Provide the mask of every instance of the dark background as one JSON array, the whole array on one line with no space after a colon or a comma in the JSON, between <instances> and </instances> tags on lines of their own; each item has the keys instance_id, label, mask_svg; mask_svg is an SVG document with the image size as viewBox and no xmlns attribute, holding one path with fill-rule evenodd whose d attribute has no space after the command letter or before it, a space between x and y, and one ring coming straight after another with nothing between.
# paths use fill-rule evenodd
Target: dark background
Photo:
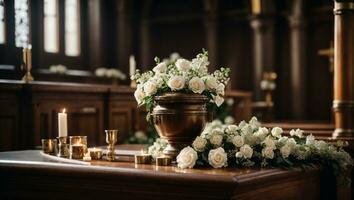
<instances>
[{"instance_id":1,"label":"dark background","mask_svg":"<svg viewBox=\"0 0 354 200\"><path fill-rule=\"evenodd\" d=\"M60 50L58 54L45 53L43 49L43 0L31 0L31 41L33 48L33 61L34 71L39 73L40 69L48 69L51 64L64 64L70 69L84 70L93 72L97 67L111 67L119 69L128 74L129 70L128 63L129 55L136 55L138 68L147 69L153 67L153 56L168 57L171 52L178 52L181 56L190 59L204 48L209 50L211 70L225 65L232 69L232 78L231 85L232 89L254 91L255 100L262 100L258 85L259 75L255 69L263 71L272 70L278 74L277 87L275 94L275 119L331 120L332 82L332 74L329 69L329 58L317 55L319 50L328 48L333 37L333 2L329 0L263 0L262 5L262 12L258 16L252 13L250 0L95 0L81 1L81 57L68 57L64 55L64 1L59 1L59 20ZM5 0L5 4L7 44L0 46L0 64L6 64L15 65L18 71L21 60L21 49L14 46L14 0ZM2 78L17 79L21 76L7 70L0 70ZM54 77L56 81L66 79L59 77ZM300 37L294 36L300 31ZM262 40L255 40L258 36ZM259 55L266 55L262 59ZM302 73L293 73L298 70Z\"/></svg>"}]
</instances>

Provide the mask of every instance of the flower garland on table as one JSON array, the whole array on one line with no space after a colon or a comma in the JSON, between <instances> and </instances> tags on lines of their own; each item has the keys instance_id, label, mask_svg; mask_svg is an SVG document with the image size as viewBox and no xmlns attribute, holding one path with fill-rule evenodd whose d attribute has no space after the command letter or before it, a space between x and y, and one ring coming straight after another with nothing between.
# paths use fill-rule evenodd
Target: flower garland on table
<instances>
[{"instance_id":1,"label":"flower garland on table","mask_svg":"<svg viewBox=\"0 0 354 200\"><path fill-rule=\"evenodd\" d=\"M134 95L139 106L146 105L148 112L147 118L149 118L149 114L152 110L154 106L154 97L169 92L192 93L205 95L209 100L209 104L219 106L224 103L225 87L229 80L230 68L222 68L211 73L208 72L208 68L209 64L207 51L203 50L203 53L198 54L195 58L190 61L185 59L181 58L167 62L160 62L160 58L155 58L156 65L152 70L142 73L138 69L131 79L137 81L137 88Z\"/></svg>"},{"instance_id":2,"label":"flower garland on table","mask_svg":"<svg viewBox=\"0 0 354 200\"><path fill-rule=\"evenodd\" d=\"M342 149L341 145L336 146L321 140L316 140L313 135L304 136L302 130L298 129L290 131L290 137L282 136L283 130L278 127L270 129L261 126L254 116L247 124L244 120L237 125L226 125L221 123L221 121L215 121L207 125L202 134L195 139L192 145L187 147L182 150L177 157L177 163L179 168L192 168L196 166L212 166L213 168L232 167L280 167L284 168L299 167L304 168L319 165L329 168L336 175L341 175L353 166L353 161L350 155Z\"/></svg>"}]
</instances>

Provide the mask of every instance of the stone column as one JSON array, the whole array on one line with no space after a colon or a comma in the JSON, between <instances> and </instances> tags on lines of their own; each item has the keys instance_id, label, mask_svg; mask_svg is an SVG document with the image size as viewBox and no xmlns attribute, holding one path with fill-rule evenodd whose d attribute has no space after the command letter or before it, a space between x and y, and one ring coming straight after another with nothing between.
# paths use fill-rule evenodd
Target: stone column
<instances>
[{"instance_id":1,"label":"stone column","mask_svg":"<svg viewBox=\"0 0 354 200\"><path fill-rule=\"evenodd\" d=\"M252 4L252 16L250 22L250 24L253 30L253 43L254 47L253 51L254 57L254 73L253 77L254 85L254 100L258 101L262 100L262 91L260 87L260 83L262 79L262 73L266 71L273 71L275 63L275 57L274 53L275 49L274 44L274 26L275 0L256 0L251 2Z\"/></svg>"},{"instance_id":2,"label":"stone column","mask_svg":"<svg viewBox=\"0 0 354 200\"><path fill-rule=\"evenodd\" d=\"M253 48L254 54L254 70L253 74L254 80L253 78L254 84L254 100L258 101L262 100L262 91L260 87L260 83L262 79L262 73L266 71L272 71L274 66L274 39L273 41L274 33L274 19L270 17L260 16L254 16L251 20L251 26L253 29L253 37L254 37L253 41L254 49Z\"/></svg>"},{"instance_id":3,"label":"stone column","mask_svg":"<svg viewBox=\"0 0 354 200\"><path fill-rule=\"evenodd\" d=\"M291 58L290 56L291 64L291 95L293 100L292 102L292 114L294 119L303 119L306 115L306 52L306 43L306 22L304 18L305 2L304 0L293 0L291 17L290 15L289 19L291 32Z\"/></svg>"},{"instance_id":4,"label":"stone column","mask_svg":"<svg viewBox=\"0 0 354 200\"><path fill-rule=\"evenodd\" d=\"M216 70L218 68L217 63L218 65L218 25L219 27L218 18L218 12L217 14L218 6L218 0L204 0L205 18L206 41L206 47L208 51L209 59L210 63L209 70L212 71Z\"/></svg>"},{"instance_id":5,"label":"stone column","mask_svg":"<svg viewBox=\"0 0 354 200\"><path fill-rule=\"evenodd\" d=\"M335 0L334 13L335 18L334 27L334 78L334 93L333 108L335 120L335 132L333 133L333 137L354 138L354 0Z\"/></svg>"},{"instance_id":6,"label":"stone column","mask_svg":"<svg viewBox=\"0 0 354 200\"><path fill-rule=\"evenodd\" d=\"M129 74L129 56L134 53L133 52L133 37L132 22L133 24L132 15L132 2L127 0L120 0L115 2L116 4L116 33L117 37L116 44L116 64L117 62L119 68L125 72L127 74Z\"/></svg>"}]
</instances>

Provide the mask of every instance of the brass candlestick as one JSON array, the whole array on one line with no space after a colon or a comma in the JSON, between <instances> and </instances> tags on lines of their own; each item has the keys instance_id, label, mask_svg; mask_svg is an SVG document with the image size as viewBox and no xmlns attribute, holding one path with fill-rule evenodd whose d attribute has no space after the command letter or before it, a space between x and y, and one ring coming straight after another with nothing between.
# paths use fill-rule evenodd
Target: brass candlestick
<instances>
[{"instance_id":1,"label":"brass candlestick","mask_svg":"<svg viewBox=\"0 0 354 200\"><path fill-rule=\"evenodd\" d=\"M108 143L106 156L108 161L114 161L115 159L115 145L117 141L117 136L118 130L105 130L106 134L106 142Z\"/></svg>"},{"instance_id":2,"label":"brass candlestick","mask_svg":"<svg viewBox=\"0 0 354 200\"><path fill-rule=\"evenodd\" d=\"M56 156L60 157L67 158L70 156L69 148L69 144L67 142L67 138L69 137L63 136L61 137L57 137L57 138L59 142L58 148L59 152L58 150L58 155Z\"/></svg>"},{"instance_id":3,"label":"brass candlestick","mask_svg":"<svg viewBox=\"0 0 354 200\"><path fill-rule=\"evenodd\" d=\"M28 45L28 47L23 48L23 62L22 67L25 71L25 75L23 76L22 80L26 82L33 81L34 79L31 73L32 65L32 60L31 45Z\"/></svg>"}]
</instances>

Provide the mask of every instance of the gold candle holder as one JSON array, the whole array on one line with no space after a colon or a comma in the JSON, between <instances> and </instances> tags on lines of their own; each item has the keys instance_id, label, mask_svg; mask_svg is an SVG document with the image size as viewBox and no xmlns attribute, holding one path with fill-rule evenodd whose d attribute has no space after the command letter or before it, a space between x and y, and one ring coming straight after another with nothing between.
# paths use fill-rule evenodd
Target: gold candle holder
<instances>
[{"instance_id":1,"label":"gold candle holder","mask_svg":"<svg viewBox=\"0 0 354 200\"><path fill-rule=\"evenodd\" d=\"M30 45L26 46L28 47L23 48L23 62L22 67L25 71L25 73L22 79L22 80L26 82L33 81L34 79L31 73L32 65L32 51L31 53L32 46Z\"/></svg>"},{"instance_id":2,"label":"gold candle holder","mask_svg":"<svg viewBox=\"0 0 354 200\"><path fill-rule=\"evenodd\" d=\"M73 159L82 159L87 151L87 136L71 136L69 137L70 143L70 158Z\"/></svg>"},{"instance_id":3,"label":"gold candle holder","mask_svg":"<svg viewBox=\"0 0 354 200\"><path fill-rule=\"evenodd\" d=\"M114 161L115 159L115 145L117 141L118 137L117 139L118 130L105 130L106 134L106 142L108 143L106 157L107 161Z\"/></svg>"},{"instance_id":4,"label":"gold candle holder","mask_svg":"<svg viewBox=\"0 0 354 200\"><path fill-rule=\"evenodd\" d=\"M58 148L58 153L57 155L58 157L69 158L70 154L69 149L69 144L67 144L67 137L65 136L61 136L63 137L57 137L58 141L59 141Z\"/></svg>"},{"instance_id":5,"label":"gold candle holder","mask_svg":"<svg viewBox=\"0 0 354 200\"><path fill-rule=\"evenodd\" d=\"M71 159L83 159L84 155L84 146L81 144L74 144L76 145L71 145Z\"/></svg>"},{"instance_id":6,"label":"gold candle holder","mask_svg":"<svg viewBox=\"0 0 354 200\"><path fill-rule=\"evenodd\" d=\"M42 144L42 149L44 153L54 155L56 154L57 142L57 140L55 139L43 139L41 140Z\"/></svg>"},{"instance_id":7,"label":"gold candle holder","mask_svg":"<svg viewBox=\"0 0 354 200\"><path fill-rule=\"evenodd\" d=\"M136 154L135 157L135 164L150 164L151 162L151 155L147 154Z\"/></svg>"},{"instance_id":8,"label":"gold candle holder","mask_svg":"<svg viewBox=\"0 0 354 200\"><path fill-rule=\"evenodd\" d=\"M156 165L159 166L167 166L171 165L172 160L171 157L163 156L161 157L156 157Z\"/></svg>"},{"instance_id":9,"label":"gold candle holder","mask_svg":"<svg viewBox=\"0 0 354 200\"><path fill-rule=\"evenodd\" d=\"M101 149L95 148L91 148L90 150L89 148L90 155L93 160L100 160L102 157L103 153Z\"/></svg>"}]
</instances>

